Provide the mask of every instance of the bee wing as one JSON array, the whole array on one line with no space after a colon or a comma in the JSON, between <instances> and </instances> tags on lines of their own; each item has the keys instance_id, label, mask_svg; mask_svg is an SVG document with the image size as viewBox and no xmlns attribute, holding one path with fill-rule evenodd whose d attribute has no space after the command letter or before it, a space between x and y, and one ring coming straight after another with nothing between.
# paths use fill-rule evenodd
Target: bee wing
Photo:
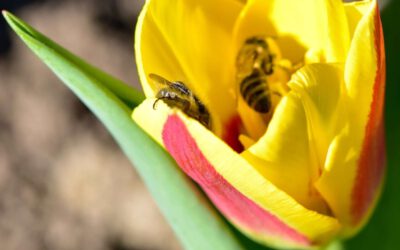
<instances>
[{"instance_id":1,"label":"bee wing","mask_svg":"<svg viewBox=\"0 0 400 250\"><path fill-rule=\"evenodd\" d=\"M151 80L155 83L161 85L167 85L167 86L171 85L171 82L159 75L152 73L151 73L148 75Z\"/></svg>"}]
</instances>

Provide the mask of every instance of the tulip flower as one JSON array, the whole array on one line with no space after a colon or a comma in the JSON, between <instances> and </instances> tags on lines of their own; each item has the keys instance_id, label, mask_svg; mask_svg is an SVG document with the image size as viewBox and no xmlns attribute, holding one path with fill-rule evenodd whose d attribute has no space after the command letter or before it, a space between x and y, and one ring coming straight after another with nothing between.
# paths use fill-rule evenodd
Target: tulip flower
<instances>
[{"instance_id":1,"label":"tulip flower","mask_svg":"<svg viewBox=\"0 0 400 250\"><path fill-rule=\"evenodd\" d=\"M223 215L242 232L257 242L276 247L312 248L327 245L331 240L351 237L365 225L374 208L382 188L385 166L385 151L383 117L385 78L385 59L383 37L378 7L375 0L369 0L345 3L339 0L304 1L276 0L251 0L247 1L225 0L179 0L173 1L147 0L138 21L135 39L135 49L140 79L147 99L133 111L132 119L170 153L182 170L200 186ZM254 111L240 94L237 61L239 52L248 38L265 37L272 54L271 60L274 72L266 77L270 89L271 107L268 115ZM187 105L174 105L178 97L162 98L161 89L169 90L171 83L183 83L191 98L190 105L202 104L210 119L210 126L186 111ZM171 82L158 83L150 77L153 73Z\"/></svg>"}]
</instances>

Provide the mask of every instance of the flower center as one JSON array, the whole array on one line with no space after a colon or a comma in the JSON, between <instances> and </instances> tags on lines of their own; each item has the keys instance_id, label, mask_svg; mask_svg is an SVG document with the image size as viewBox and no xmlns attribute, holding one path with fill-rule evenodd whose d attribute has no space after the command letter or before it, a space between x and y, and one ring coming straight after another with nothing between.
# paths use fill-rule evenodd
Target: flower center
<instances>
[{"instance_id":1,"label":"flower center","mask_svg":"<svg viewBox=\"0 0 400 250\"><path fill-rule=\"evenodd\" d=\"M287 59L282 58L280 50L273 37L259 36L255 36L247 39L239 50L236 59L236 76L237 88L238 112L243 124L243 130L239 138L240 141L245 148L249 147L257 141L265 132L271 119L276 107L289 90L287 84L291 76L298 68L302 66L302 63L295 66Z\"/></svg>"}]
</instances>

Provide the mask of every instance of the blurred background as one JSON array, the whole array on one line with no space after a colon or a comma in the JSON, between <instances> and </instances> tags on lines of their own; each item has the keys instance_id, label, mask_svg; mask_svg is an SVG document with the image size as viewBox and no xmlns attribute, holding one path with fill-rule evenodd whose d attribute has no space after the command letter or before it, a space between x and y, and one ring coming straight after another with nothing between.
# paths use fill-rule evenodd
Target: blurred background
<instances>
[{"instance_id":1,"label":"blurred background","mask_svg":"<svg viewBox=\"0 0 400 250\"><path fill-rule=\"evenodd\" d=\"M178 242L133 168L101 124L59 80L34 55L12 32L1 16L0 21L0 232L0 250L43 250L47 249L62 250L76 249L95 250L131 250L181 249ZM0 0L0 9L7 9L62 45L97 66L125 81L138 87L133 48L133 33L137 17L144 0Z\"/></svg>"},{"instance_id":2,"label":"blurred background","mask_svg":"<svg viewBox=\"0 0 400 250\"><path fill-rule=\"evenodd\" d=\"M169 250L182 249L149 194L131 165L104 128L97 120L73 95L22 43L0 17L0 245L0 250L74 250L78 249L93 250L151 250L164 249ZM133 36L136 18L145 0L0 0L0 8L9 10L55 41L91 63L132 85L139 88L133 49ZM386 123L388 162L387 184L380 203L369 224L358 236L346 243L346 249L397 249L400 229L400 184L400 117L399 113L400 99L398 66L400 62L400 34L398 26L400 19L400 0L381 0L387 59L387 82Z\"/></svg>"}]
</instances>

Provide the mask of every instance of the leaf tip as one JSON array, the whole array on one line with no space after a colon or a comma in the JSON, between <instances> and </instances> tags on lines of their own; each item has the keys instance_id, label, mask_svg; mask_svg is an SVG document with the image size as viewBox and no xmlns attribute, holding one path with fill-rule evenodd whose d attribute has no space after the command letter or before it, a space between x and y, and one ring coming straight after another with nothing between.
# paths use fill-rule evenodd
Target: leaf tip
<instances>
[{"instance_id":1,"label":"leaf tip","mask_svg":"<svg viewBox=\"0 0 400 250\"><path fill-rule=\"evenodd\" d=\"M2 14L5 19L12 29L16 30L17 27L16 26L18 19L19 18L17 18L10 12L6 10L2 10Z\"/></svg>"},{"instance_id":2,"label":"leaf tip","mask_svg":"<svg viewBox=\"0 0 400 250\"><path fill-rule=\"evenodd\" d=\"M10 20L11 13L4 9L2 9L1 12L3 16L7 21L8 23Z\"/></svg>"},{"instance_id":3,"label":"leaf tip","mask_svg":"<svg viewBox=\"0 0 400 250\"><path fill-rule=\"evenodd\" d=\"M34 29L7 10L2 10L2 14L9 25L15 32L18 36L20 36L25 41L27 37L31 37L35 39L37 34Z\"/></svg>"}]
</instances>

